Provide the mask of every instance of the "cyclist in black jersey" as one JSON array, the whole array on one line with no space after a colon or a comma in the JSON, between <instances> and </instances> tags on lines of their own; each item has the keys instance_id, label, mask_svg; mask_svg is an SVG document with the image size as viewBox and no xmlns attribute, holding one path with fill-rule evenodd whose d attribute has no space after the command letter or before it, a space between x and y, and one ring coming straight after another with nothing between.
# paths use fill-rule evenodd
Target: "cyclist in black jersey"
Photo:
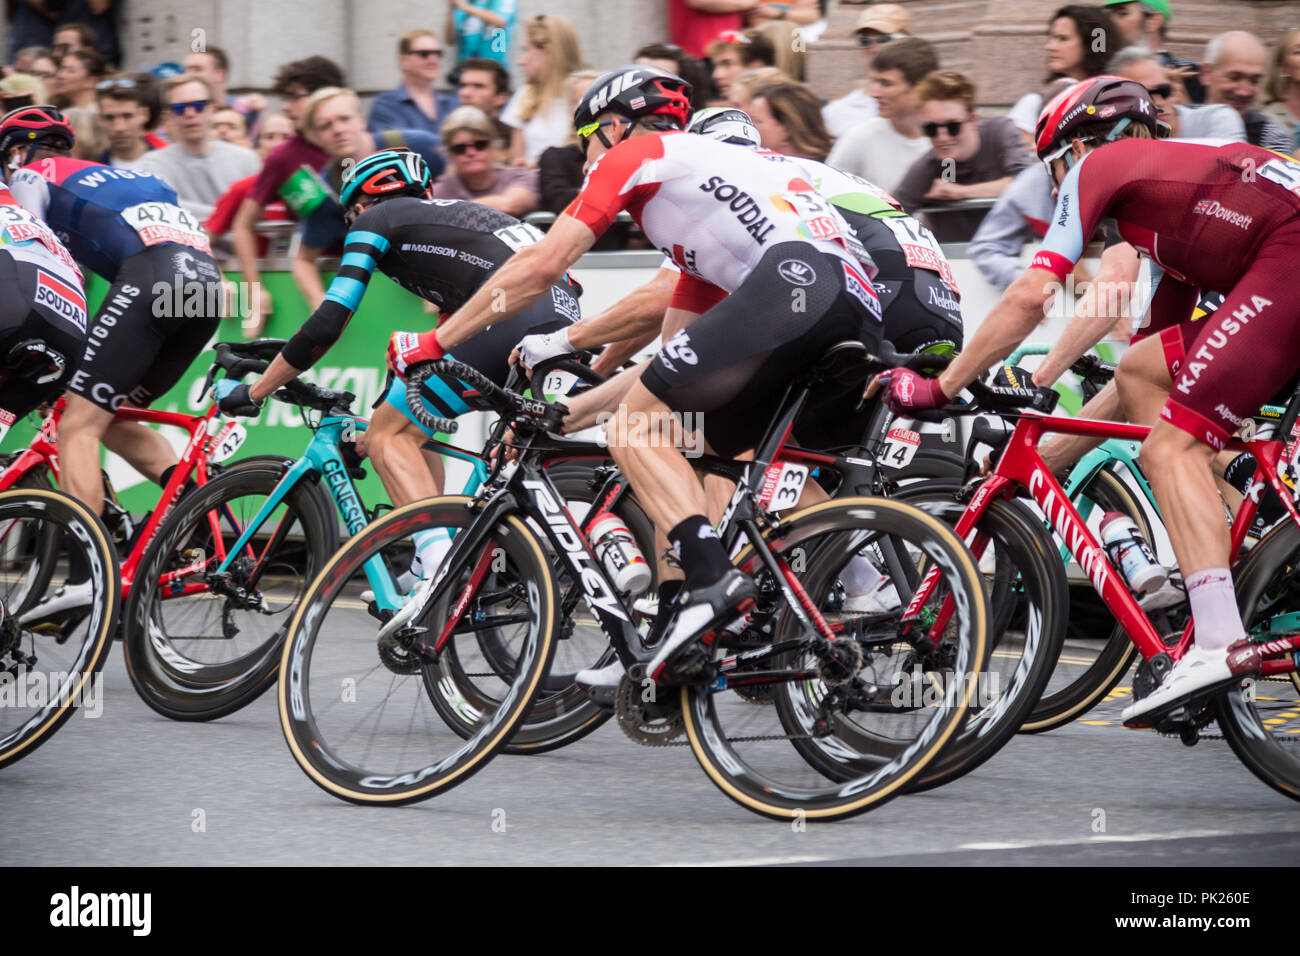
<instances>
[{"instance_id":1,"label":"cyclist in black jersey","mask_svg":"<svg viewBox=\"0 0 1300 956\"><path fill-rule=\"evenodd\" d=\"M350 222L340 269L330 285L323 302L292 337L262 377L250 385L221 382L216 390L221 409L229 414L256 415L264 398L317 362L339 338L363 299L366 286L376 269L415 294L436 305L444 317L459 309L514 252L542 238L540 232L508 215L472 202L431 198L430 171L418 153L396 148L375 152L348 169L340 196ZM442 493L443 479L440 457L423 458L420 448L429 433L413 419L407 405L405 383L396 380L376 411L363 445L395 506ZM560 329L579 318L578 289L567 280L553 286L548 296L526 310L487 329L458 346L453 357L503 385L509 369L507 359L515 343L530 330ZM453 418L470 409L461 397L462 384L434 377L425 382L422 398L435 416Z\"/></svg>"}]
</instances>

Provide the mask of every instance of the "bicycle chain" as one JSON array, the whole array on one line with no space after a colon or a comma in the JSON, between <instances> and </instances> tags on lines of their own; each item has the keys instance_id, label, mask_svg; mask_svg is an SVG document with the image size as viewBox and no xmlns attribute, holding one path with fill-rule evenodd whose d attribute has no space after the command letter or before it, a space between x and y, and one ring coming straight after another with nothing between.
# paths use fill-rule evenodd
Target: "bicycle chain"
<instances>
[{"instance_id":1,"label":"bicycle chain","mask_svg":"<svg viewBox=\"0 0 1300 956\"><path fill-rule=\"evenodd\" d=\"M1210 733L1198 730L1198 739L1205 740L1226 740L1226 736L1221 733ZM1300 736L1289 739L1280 739L1274 734L1274 740L1279 743L1286 744L1300 744ZM1283 677L1261 677L1258 682L1289 682L1289 678ZM1158 735L1164 738L1182 741L1180 735L1176 733L1162 732L1157 731Z\"/></svg>"}]
</instances>

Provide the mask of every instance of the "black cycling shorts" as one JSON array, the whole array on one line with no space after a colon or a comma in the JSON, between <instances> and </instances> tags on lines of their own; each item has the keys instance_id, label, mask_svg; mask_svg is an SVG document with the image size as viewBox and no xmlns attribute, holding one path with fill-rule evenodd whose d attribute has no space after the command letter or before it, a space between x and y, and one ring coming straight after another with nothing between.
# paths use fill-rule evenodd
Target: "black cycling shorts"
<instances>
[{"instance_id":1,"label":"black cycling shorts","mask_svg":"<svg viewBox=\"0 0 1300 956\"><path fill-rule=\"evenodd\" d=\"M883 292L878 279L876 286L884 306L884 339L890 341L897 352L906 353L926 350L950 356L961 350L963 339L963 328L958 297L944 284L937 274L928 270L914 269L911 280L887 283L893 288Z\"/></svg>"},{"instance_id":2,"label":"black cycling shorts","mask_svg":"<svg viewBox=\"0 0 1300 956\"><path fill-rule=\"evenodd\" d=\"M62 393L79 365L85 346L85 308L84 297L78 289L68 288L51 273L40 269L33 263L16 259L7 254L0 254L0 373L0 440L4 437L13 423ZM39 360L42 346L51 366L37 377L46 378L61 365L57 375L44 383L21 373L11 362L11 353L23 342L42 343L34 346ZM46 287L38 293L39 283Z\"/></svg>"},{"instance_id":3,"label":"black cycling shorts","mask_svg":"<svg viewBox=\"0 0 1300 956\"><path fill-rule=\"evenodd\" d=\"M498 385L503 386L509 373L509 356L520 340L529 334L551 332L568 326L580 318L577 290L563 282L552 287L548 294L523 311L501 322L489 326L448 352L449 358L476 369ZM439 417L454 418L469 409L460 396L463 386L457 381L447 380L443 377L432 377L423 384L421 392L427 409ZM384 399L417 424L407 405L405 382L394 380ZM422 430L431 435L429 430L420 425Z\"/></svg>"},{"instance_id":4,"label":"black cycling shorts","mask_svg":"<svg viewBox=\"0 0 1300 956\"><path fill-rule=\"evenodd\" d=\"M861 267L800 242L784 242L768 250L745 282L727 297L665 343L641 377L647 389L677 413L700 413L703 422L684 422L689 428L702 423L707 441L720 454L731 455L755 446L771 423L793 378L816 363L831 346L850 339L864 343L869 351L877 348L882 334L878 299L865 285ZM857 396L843 390L835 397L849 409L857 402Z\"/></svg>"},{"instance_id":5,"label":"black cycling shorts","mask_svg":"<svg viewBox=\"0 0 1300 956\"><path fill-rule=\"evenodd\" d=\"M171 244L150 247L124 260L88 332L82 365L68 388L109 413L126 403L145 408L175 385L210 340L225 310L220 270L210 256L193 248Z\"/></svg>"}]
</instances>

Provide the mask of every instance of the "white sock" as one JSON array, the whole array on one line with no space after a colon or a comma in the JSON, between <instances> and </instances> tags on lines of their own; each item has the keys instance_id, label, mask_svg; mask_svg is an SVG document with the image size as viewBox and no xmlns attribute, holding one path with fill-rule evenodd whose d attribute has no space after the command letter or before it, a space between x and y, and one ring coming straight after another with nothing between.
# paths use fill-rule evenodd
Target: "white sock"
<instances>
[{"instance_id":1,"label":"white sock","mask_svg":"<svg viewBox=\"0 0 1300 956\"><path fill-rule=\"evenodd\" d=\"M853 557L840 574L840 580L844 587L846 596L851 598L868 594L879 582L883 576L870 560L859 553Z\"/></svg>"},{"instance_id":2,"label":"white sock","mask_svg":"<svg viewBox=\"0 0 1300 956\"><path fill-rule=\"evenodd\" d=\"M436 572L452 545L452 541L449 530L445 528L437 528L419 532L412 536L416 547L416 553L411 564L411 572L418 578L425 577L426 568L429 576Z\"/></svg>"},{"instance_id":3,"label":"white sock","mask_svg":"<svg viewBox=\"0 0 1300 956\"><path fill-rule=\"evenodd\" d=\"M1206 650L1222 649L1246 637L1238 609L1231 573L1227 568L1212 568L1188 576L1185 583L1195 626L1195 645Z\"/></svg>"}]
</instances>

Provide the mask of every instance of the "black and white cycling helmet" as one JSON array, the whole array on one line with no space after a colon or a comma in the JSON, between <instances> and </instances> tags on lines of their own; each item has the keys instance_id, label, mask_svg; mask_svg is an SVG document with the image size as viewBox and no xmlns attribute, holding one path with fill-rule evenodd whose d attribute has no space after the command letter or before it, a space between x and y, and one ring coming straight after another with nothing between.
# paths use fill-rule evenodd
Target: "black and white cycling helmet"
<instances>
[{"instance_id":1,"label":"black and white cycling helmet","mask_svg":"<svg viewBox=\"0 0 1300 956\"><path fill-rule=\"evenodd\" d=\"M629 66L606 72L591 83L575 110L573 122L581 145L585 150L587 138L595 134L608 149L613 146L606 136L597 117L609 111L634 121L621 138L626 139L638 123L656 129L683 129L690 112L691 85L671 72L649 66Z\"/></svg>"},{"instance_id":2,"label":"black and white cycling helmet","mask_svg":"<svg viewBox=\"0 0 1300 956\"><path fill-rule=\"evenodd\" d=\"M723 142L757 147L761 145L761 138L749 115L740 109L729 107L711 107L696 111L687 127L687 131Z\"/></svg>"}]
</instances>

